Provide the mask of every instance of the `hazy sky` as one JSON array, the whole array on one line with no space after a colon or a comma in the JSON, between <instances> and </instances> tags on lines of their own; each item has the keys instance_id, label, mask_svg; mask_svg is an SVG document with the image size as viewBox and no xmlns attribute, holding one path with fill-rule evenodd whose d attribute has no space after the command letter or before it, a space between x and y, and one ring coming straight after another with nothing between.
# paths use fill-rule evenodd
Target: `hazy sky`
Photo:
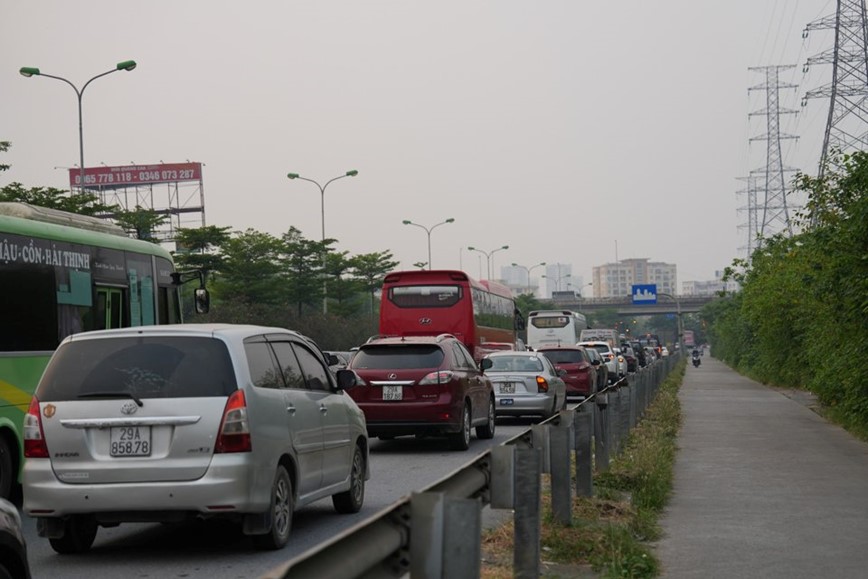
<instances>
[{"instance_id":1,"label":"hazy sky","mask_svg":"<svg viewBox=\"0 0 868 579\"><path fill-rule=\"evenodd\" d=\"M782 117L782 131L801 136L784 144L784 164L815 173L829 102L798 103L805 92L830 81L831 65L801 71L806 58L832 47L832 32L816 31L803 41L804 25L835 10L832 0L428 1L154 1L138 3L0 0L0 138L13 144L0 161L13 167L0 175L0 184L67 187L67 168L79 162L77 102L73 89L54 79L20 77L18 68L31 65L80 85L122 60L135 59L138 68L94 80L83 97L85 165L202 161L208 224L280 234L294 226L310 239L321 238L320 192L314 184L286 179L292 171L322 183L353 168L360 174L331 184L325 194L326 233L352 254L391 250L404 268L427 259L427 236L422 229L401 224L404 218L429 226L451 217L456 221L433 230L433 267L463 268L480 277L480 256L465 249L511 247L494 255L495 270L509 263L572 263L573 275L590 280L593 265L643 256L678 265L678 282L709 279L738 255L745 242L738 177L765 165L765 142L747 140L766 133L765 117L747 117L765 106L765 92L747 90L766 80L750 66L796 64L780 78L800 87L781 91L781 105L801 112Z\"/></svg>"}]
</instances>

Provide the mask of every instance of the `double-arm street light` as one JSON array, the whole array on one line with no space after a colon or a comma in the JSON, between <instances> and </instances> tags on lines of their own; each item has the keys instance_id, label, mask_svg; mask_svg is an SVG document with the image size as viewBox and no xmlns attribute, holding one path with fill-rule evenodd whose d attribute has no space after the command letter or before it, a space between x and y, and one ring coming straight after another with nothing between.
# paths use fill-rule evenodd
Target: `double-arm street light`
<instances>
[{"instance_id":1,"label":"double-arm street light","mask_svg":"<svg viewBox=\"0 0 868 579\"><path fill-rule=\"evenodd\" d=\"M568 273L562 276L558 275L557 277L552 278L546 275L540 276L547 279L555 279L556 287L554 291L560 291L561 281L566 279L571 278L571 274Z\"/></svg>"},{"instance_id":2,"label":"double-arm street light","mask_svg":"<svg viewBox=\"0 0 868 579\"><path fill-rule=\"evenodd\" d=\"M79 138L80 157L79 174L79 187L82 192L85 185L83 141L82 98L85 90L90 83L96 79L121 70L131 71L137 67L136 61L128 60L127 61L119 62L114 69L104 72L93 77L84 84L80 90L71 82L65 78L48 74L42 73L39 68L31 67L24 67L20 68L19 73L25 77L39 76L59 80L67 84L72 87L76 94L78 102Z\"/></svg>"},{"instance_id":3,"label":"double-arm street light","mask_svg":"<svg viewBox=\"0 0 868 579\"><path fill-rule=\"evenodd\" d=\"M471 246L466 249L478 252L486 256L487 260L487 271L488 279L491 280L491 276L492 268L491 260L494 253L504 250L509 249L509 245L504 245L487 252L482 250Z\"/></svg>"},{"instance_id":4,"label":"double-arm street light","mask_svg":"<svg viewBox=\"0 0 868 579\"><path fill-rule=\"evenodd\" d=\"M517 263L512 263L511 266L521 268L525 270L527 274L527 292L525 293L531 294L530 283L530 275L532 270L536 268L545 266L546 264L544 261L529 267L521 265Z\"/></svg>"},{"instance_id":5,"label":"double-arm street light","mask_svg":"<svg viewBox=\"0 0 868 579\"><path fill-rule=\"evenodd\" d=\"M317 186L321 194L321 221L322 249L323 255L322 259L323 273L323 314L327 314L327 302L326 265L326 254L325 241L326 237L325 230L325 214L324 197L325 191L329 184L339 179L358 175L358 170L349 170L345 174L332 178L323 185L316 181L302 176L296 173L288 173L287 176L291 181L296 179L313 183Z\"/></svg>"},{"instance_id":6,"label":"double-arm street light","mask_svg":"<svg viewBox=\"0 0 868 579\"><path fill-rule=\"evenodd\" d=\"M427 236L428 260L428 270L432 270L431 237L431 233L436 227L454 222L455 218L449 218L444 221L431 226L430 228L408 220L403 220L403 224L419 227L426 231Z\"/></svg>"}]
</instances>

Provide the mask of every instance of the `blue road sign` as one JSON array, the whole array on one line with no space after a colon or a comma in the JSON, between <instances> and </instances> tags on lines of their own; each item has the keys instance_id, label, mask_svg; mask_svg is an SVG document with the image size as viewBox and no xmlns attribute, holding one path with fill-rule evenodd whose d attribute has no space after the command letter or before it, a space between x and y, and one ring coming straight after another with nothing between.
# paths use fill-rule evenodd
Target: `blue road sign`
<instances>
[{"instance_id":1,"label":"blue road sign","mask_svg":"<svg viewBox=\"0 0 868 579\"><path fill-rule=\"evenodd\" d=\"M632 289L631 291L633 304L657 304L657 291L656 284L640 284L638 285L632 285Z\"/></svg>"}]
</instances>

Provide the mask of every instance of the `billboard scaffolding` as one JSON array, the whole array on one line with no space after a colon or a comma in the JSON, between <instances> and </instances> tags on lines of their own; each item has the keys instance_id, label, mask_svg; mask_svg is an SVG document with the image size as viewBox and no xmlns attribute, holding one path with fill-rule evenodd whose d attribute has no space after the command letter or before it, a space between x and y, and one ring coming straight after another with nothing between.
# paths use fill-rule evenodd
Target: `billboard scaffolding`
<instances>
[{"instance_id":1,"label":"billboard scaffolding","mask_svg":"<svg viewBox=\"0 0 868 579\"><path fill-rule=\"evenodd\" d=\"M137 164L118 166L85 167L84 172L85 185L81 185L81 172L77 168L69 170L70 187L96 194L102 203L109 206L117 206L126 211L133 211L139 207L168 217L167 222L154 233L163 242L173 242L178 229L206 226L202 163L189 162L183 163ZM106 214L99 217L114 218L114 214Z\"/></svg>"}]
</instances>

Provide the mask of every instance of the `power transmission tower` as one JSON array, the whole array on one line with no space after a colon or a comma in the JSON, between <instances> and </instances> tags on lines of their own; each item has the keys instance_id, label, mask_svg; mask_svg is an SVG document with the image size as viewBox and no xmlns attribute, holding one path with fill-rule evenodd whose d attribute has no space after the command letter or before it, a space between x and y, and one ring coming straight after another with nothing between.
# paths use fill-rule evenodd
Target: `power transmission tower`
<instances>
[{"instance_id":1,"label":"power transmission tower","mask_svg":"<svg viewBox=\"0 0 868 579\"><path fill-rule=\"evenodd\" d=\"M747 199L746 205L737 208L737 213L741 214L746 213L747 217L746 222L737 226L740 231L747 230L747 238L746 245L739 247L739 250L745 252L747 260L750 260L757 243L757 235L759 231L759 227L757 193L759 186L759 176L752 172L752 174L746 177L740 177L739 180L746 182L746 187L736 192L738 196L745 195Z\"/></svg>"},{"instance_id":2,"label":"power transmission tower","mask_svg":"<svg viewBox=\"0 0 868 579\"><path fill-rule=\"evenodd\" d=\"M765 83L751 87L749 91L764 90L766 94L766 107L758 111L750 112L749 116L767 116L767 132L763 135L750 138L751 142L757 140L765 140L767 144L766 167L751 172L758 175L762 186L759 190L764 192L764 200L761 206L762 219L758 221L758 245L763 239L783 231L792 237L793 231L787 201L785 171L794 171L783 166L781 150L781 139L797 139L798 136L780 133L780 118L782 114L794 114L798 112L790 109L781 109L779 102L779 93L781 89L798 87L794 84L782 84L779 79L780 71L794 67L794 65L777 66L752 67L748 70L765 73L766 78Z\"/></svg>"},{"instance_id":3,"label":"power transmission tower","mask_svg":"<svg viewBox=\"0 0 868 579\"><path fill-rule=\"evenodd\" d=\"M832 82L806 93L802 101L803 107L811 98L830 98L829 110L819 167L819 174L822 179L830 150L837 149L844 151L851 149L862 150L868 147L868 110L866 100L868 96L868 22L866 18L865 0L837 0L837 9L834 16L828 16L808 24L803 33L803 39L812 30L835 29L835 47L807 59L804 71L812 64L833 64Z\"/></svg>"}]
</instances>

